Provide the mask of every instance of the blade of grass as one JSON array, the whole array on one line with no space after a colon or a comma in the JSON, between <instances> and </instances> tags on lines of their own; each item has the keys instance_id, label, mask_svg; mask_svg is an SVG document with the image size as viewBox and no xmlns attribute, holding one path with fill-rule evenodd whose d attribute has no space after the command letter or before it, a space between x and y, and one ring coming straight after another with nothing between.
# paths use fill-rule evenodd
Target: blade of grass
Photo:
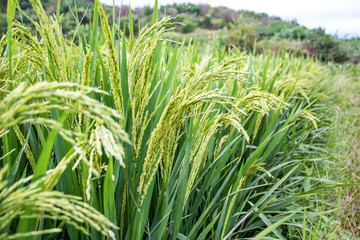
<instances>
[{"instance_id":1,"label":"blade of grass","mask_svg":"<svg viewBox=\"0 0 360 240\"><path fill-rule=\"evenodd\" d=\"M264 237L270 233L275 229L277 228L282 224L293 217L296 213L293 213L280 220L272 225L268 227L259 233L253 240L259 240L264 239Z\"/></svg>"}]
</instances>

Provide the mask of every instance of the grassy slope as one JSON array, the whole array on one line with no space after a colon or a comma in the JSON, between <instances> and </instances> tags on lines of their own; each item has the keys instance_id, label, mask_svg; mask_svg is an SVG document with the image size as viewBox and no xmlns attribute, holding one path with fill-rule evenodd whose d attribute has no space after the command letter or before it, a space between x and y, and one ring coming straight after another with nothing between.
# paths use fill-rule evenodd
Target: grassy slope
<instances>
[{"instance_id":1,"label":"grassy slope","mask_svg":"<svg viewBox=\"0 0 360 240\"><path fill-rule=\"evenodd\" d=\"M333 81L330 92L334 98L333 102L336 113L336 122L333 129L330 134L330 139L337 144L337 150L339 163L339 167L334 176L344 182L353 183L360 183L360 138L360 99L359 95L360 87L360 68L356 65L341 65L339 66L332 66L332 72L337 74ZM336 189L333 199L340 208L337 219L342 224L338 234L339 238L343 236L350 239L360 239L360 228L359 230L360 221L359 214L360 210L359 206L360 190L358 186L340 189Z\"/></svg>"}]
</instances>

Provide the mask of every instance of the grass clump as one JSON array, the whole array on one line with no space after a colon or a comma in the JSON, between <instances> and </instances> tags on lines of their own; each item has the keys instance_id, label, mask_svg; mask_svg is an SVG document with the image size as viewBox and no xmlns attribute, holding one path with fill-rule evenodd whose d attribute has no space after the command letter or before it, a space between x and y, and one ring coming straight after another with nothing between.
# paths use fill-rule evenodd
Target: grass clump
<instances>
[{"instance_id":1,"label":"grass clump","mask_svg":"<svg viewBox=\"0 0 360 240\"><path fill-rule=\"evenodd\" d=\"M334 126L329 134L329 138L332 143L332 149L335 153L339 167L335 171L332 176L333 178L343 182L353 184L353 186L349 186L345 188L340 188L334 189L330 198L339 209L336 215L337 224L339 228L337 235L339 238L360 239L358 212L359 186L357 185L359 181L359 130L359 121L360 117L358 112L359 100L357 94L359 87L359 66L349 64L347 65L334 65L330 66L331 74L336 77L332 77L330 88L333 105Z\"/></svg>"}]
</instances>

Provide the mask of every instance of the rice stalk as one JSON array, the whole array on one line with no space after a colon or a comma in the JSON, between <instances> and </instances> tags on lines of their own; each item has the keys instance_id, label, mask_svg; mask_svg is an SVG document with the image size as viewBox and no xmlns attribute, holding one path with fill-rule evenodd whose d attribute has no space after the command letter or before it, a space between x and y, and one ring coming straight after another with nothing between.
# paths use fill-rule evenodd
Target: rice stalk
<instances>
[{"instance_id":1,"label":"rice stalk","mask_svg":"<svg viewBox=\"0 0 360 240\"><path fill-rule=\"evenodd\" d=\"M21 179L9 188L7 186L7 181L3 179L6 167L1 169L0 188L0 220L1 218L0 229L2 230L16 218L20 216L24 217L35 218L41 217L56 220L63 220L81 231L86 235L88 234L87 230L80 225L86 222L92 227L106 236L111 234L110 228L116 229L116 226L109 221L93 208L87 204L81 201L81 198L64 194L56 191L44 191L42 184L44 182L44 178L41 179L24 187L19 187L22 185L30 182L33 177L28 177L25 179ZM11 239L23 236L34 236L33 232L11 235L5 234L3 239ZM28 206L36 213L42 212L46 214L37 214L29 216L24 216L24 209ZM40 234L54 232L58 232L58 229L48 229L50 230L37 232Z\"/></svg>"},{"instance_id":2,"label":"rice stalk","mask_svg":"<svg viewBox=\"0 0 360 240\"><path fill-rule=\"evenodd\" d=\"M158 124L151 134L149 145L141 176L138 190L140 194L140 207L161 161L163 167L162 172L162 176L166 184L168 181L168 175L170 174L173 156L177 145L173 141L178 138L180 128L186 118L185 113L190 113L199 106L204 103L216 103L222 105L226 108L232 107L236 112L231 112L233 119L238 119L236 113L245 113L234 105L232 98L227 96L219 90L207 91L207 85L209 80L216 81L230 79L237 76L238 71L232 70L239 59L226 59L222 63L208 71L201 73L205 67L190 71L185 73L186 85L183 90L177 89L162 114ZM246 139L250 139L241 124L237 124L239 131L243 134Z\"/></svg>"},{"instance_id":3,"label":"rice stalk","mask_svg":"<svg viewBox=\"0 0 360 240\"><path fill-rule=\"evenodd\" d=\"M109 130L114 134L115 139L129 143L126 134L112 118L120 118L120 115L115 111L85 95L94 92L104 93L99 90L75 84L75 83L41 82L28 87L24 82L15 89L3 100L3 103L0 107L0 129L8 128L20 123L45 123L51 125L51 127L59 129L64 138L70 142L75 143L71 136L78 134L62 128L55 121L41 117L41 115L47 114L48 111L55 108L65 110L69 109L76 112L80 112L86 116L97 121L100 124L106 124ZM40 115L35 120L33 115ZM86 107L82 109L78 105ZM76 89L75 91L70 89Z\"/></svg>"}]
</instances>

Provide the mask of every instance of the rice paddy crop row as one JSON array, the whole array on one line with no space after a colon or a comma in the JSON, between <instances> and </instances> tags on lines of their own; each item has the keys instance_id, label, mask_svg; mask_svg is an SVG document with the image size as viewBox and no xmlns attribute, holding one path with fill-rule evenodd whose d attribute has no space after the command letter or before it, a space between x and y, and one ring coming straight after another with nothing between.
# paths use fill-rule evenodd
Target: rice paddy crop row
<instances>
[{"instance_id":1,"label":"rice paddy crop row","mask_svg":"<svg viewBox=\"0 0 360 240\"><path fill-rule=\"evenodd\" d=\"M36 25L38 37L33 35L19 23L9 21L9 32L0 40L0 85L1 89L0 124L0 235L4 239L30 239L34 237L50 239L169 239L236 239L253 237L260 239L269 234L280 239L289 238L284 224L294 224L299 230L298 238L310 230L298 223L304 216L303 211L323 180L320 172L309 173L305 170L315 166L324 158L322 137L326 134L326 122L321 122L324 105L324 68L311 60L284 55L272 56L253 56L236 51L228 52L214 40L213 46L197 42L186 45L164 37L165 32L171 31L170 17L158 21L155 7L152 25L142 30L136 39L131 33L133 28L131 18L129 22L130 36L126 37L116 19L110 27L100 2L96 0L92 25L86 33L79 24L73 40L65 39L61 31L61 16L47 17L39 0L30 0L40 20ZM16 7L9 0L9 17ZM79 44L74 43L75 37L79 37ZM310 178L313 184L306 185Z\"/></svg>"}]
</instances>

